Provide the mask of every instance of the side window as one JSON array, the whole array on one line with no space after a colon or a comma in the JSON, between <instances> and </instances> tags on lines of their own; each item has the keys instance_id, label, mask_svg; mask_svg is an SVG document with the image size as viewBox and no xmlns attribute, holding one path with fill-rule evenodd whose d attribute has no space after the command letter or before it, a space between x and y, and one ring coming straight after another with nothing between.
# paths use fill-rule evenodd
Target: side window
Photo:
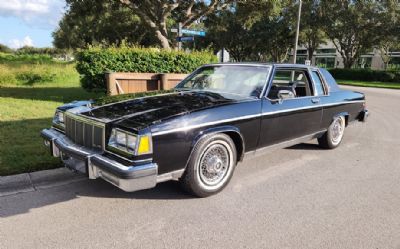
<instances>
[{"instance_id":1,"label":"side window","mask_svg":"<svg viewBox=\"0 0 400 249\"><path fill-rule=\"evenodd\" d=\"M270 90L267 97L270 99L277 99L282 98L282 93L285 93L285 98L296 98L308 96L312 96L313 94L309 79L308 74L306 70L292 69L277 69L275 72Z\"/></svg>"},{"instance_id":2,"label":"side window","mask_svg":"<svg viewBox=\"0 0 400 249\"><path fill-rule=\"evenodd\" d=\"M322 81L322 80L318 72L316 71L312 71L312 76L315 86L316 90L318 95L325 95L324 87Z\"/></svg>"}]
</instances>

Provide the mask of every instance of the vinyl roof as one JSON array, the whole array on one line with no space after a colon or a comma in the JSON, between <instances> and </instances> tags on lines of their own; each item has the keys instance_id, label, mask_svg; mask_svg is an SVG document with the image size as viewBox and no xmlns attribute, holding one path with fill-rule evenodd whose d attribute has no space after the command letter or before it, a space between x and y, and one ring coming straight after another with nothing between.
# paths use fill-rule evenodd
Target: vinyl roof
<instances>
[{"instance_id":1,"label":"vinyl roof","mask_svg":"<svg viewBox=\"0 0 400 249\"><path fill-rule=\"evenodd\" d=\"M318 68L314 66L310 66L303 64L299 64L281 63L272 63L254 62L236 62L238 63L232 62L228 62L230 63L218 63L206 64L210 66L217 65L238 66L269 66L282 67L301 68Z\"/></svg>"}]
</instances>

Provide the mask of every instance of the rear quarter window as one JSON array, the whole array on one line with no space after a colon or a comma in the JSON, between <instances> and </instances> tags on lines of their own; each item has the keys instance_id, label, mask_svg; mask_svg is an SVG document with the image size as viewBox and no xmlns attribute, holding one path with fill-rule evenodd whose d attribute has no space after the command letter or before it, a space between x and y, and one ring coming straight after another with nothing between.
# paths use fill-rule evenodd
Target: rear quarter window
<instances>
[{"instance_id":1,"label":"rear quarter window","mask_svg":"<svg viewBox=\"0 0 400 249\"><path fill-rule=\"evenodd\" d=\"M321 96L324 95L325 95L324 85L320 75L317 70L313 70L311 73L314 84L316 89L317 95Z\"/></svg>"},{"instance_id":2,"label":"rear quarter window","mask_svg":"<svg viewBox=\"0 0 400 249\"><path fill-rule=\"evenodd\" d=\"M328 86L328 92L331 92L340 91L339 85L338 87L336 80L333 77L326 69L322 68L320 68L320 71L326 82Z\"/></svg>"}]
</instances>

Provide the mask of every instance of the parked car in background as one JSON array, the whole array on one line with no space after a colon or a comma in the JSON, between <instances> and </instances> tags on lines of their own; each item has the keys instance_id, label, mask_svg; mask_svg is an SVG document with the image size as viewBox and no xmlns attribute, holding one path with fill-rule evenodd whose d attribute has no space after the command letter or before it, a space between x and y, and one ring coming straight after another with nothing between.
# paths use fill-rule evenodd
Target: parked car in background
<instances>
[{"instance_id":1,"label":"parked car in background","mask_svg":"<svg viewBox=\"0 0 400 249\"><path fill-rule=\"evenodd\" d=\"M221 191L228 183L238 162L248 155L264 152L266 148L286 147L313 139L318 139L319 145L324 148L333 149L340 145L346 126L355 121L365 121L368 114L365 104L365 96L361 93L340 89L331 75L324 69L304 65L286 64L236 63L238 64L214 64L202 66L177 85L172 93L128 100L96 107L92 107L86 102L75 102L59 107L56 112L52 128L43 130L41 134L54 157L60 157L67 167L87 174L90 179L101 178L126 191L133 191L155 187L157 183L169 180L179 180L184 188L196 196L205 197Z\"/></svg>"}]
</instances>

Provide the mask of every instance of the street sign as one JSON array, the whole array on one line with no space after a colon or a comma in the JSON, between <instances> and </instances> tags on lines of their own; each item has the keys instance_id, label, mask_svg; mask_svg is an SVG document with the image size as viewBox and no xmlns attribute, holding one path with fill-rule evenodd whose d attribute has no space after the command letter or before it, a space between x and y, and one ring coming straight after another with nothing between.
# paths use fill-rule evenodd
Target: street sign
<instances>
[{"instance_id":1,"label":"street sign","mask_svg":"<svg viewBox=\"0 0 400 249\"><path fill-rule=\"evenodd\" d=\"M169 30L173 33L177 33L178 31L178 29L177 28L173 28Z\"/></svg>"},{"instance_id":2,"label":"street sign","mask_svg":"<svg viewBox=\"0 0 400 249\"><path fill-rule=\"evenodd\" d=\"M188 41L194 41L194 37L193 36L190 36L186 37L177 37L177 41L181 42Z\"/></svg>"},{"instance_id":3,"label":"street sign","mask_svg":"<svg viewBox=\"0 0 400 249\"><path fill-rule=\"evenodd\" d=\"M182 29L182 31L180 31L184 34L194 35L201 36L205 36L206 34L206 32L204 31L199 31L186 29Z\"/></svg>"}]
</instances>

